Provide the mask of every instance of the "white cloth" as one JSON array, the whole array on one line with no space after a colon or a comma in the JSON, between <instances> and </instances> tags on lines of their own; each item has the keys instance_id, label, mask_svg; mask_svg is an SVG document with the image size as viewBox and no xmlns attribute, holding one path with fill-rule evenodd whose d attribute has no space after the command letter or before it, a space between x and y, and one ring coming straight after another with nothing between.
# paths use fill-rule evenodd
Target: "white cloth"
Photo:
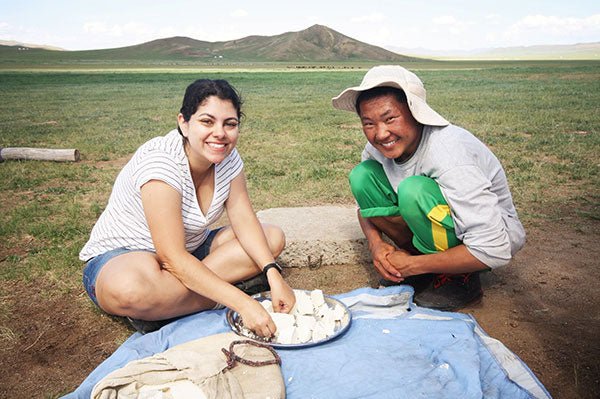
<instances>
[{"instance_id":1,"label":"white cloth","mask_svg":"<svg viewBox=\"0 0 600 399\"><path fill-rule=\"evenodd\" d=\"M141 199L141 187L150 180L159 180L167 183L182 195L182 213L185 232L186 249L191 253L203 243L209 232L208 227L219 219L224 209L224 204L229 195L231 181L242 171L243 162L235 148L226 159L215 165L215 189L212 202L205 216L200 209L195 189L181 137L176 129L166 135L153 138L140 147L118 175L106 208L94 226L90 238L79 254L81 261L87 261L93 257L117 248L123 248L155 251L149 229L145 217Z\"/></svg>"},{"instance_id":2,"label":"white cloth","mask_svg":"<svg viewBox=\"0 0 600 399\"><path fill-rule=\"evenodd\" d=\"M91 395L91 399L187 399L191 398L202 399L285 399L285 388L279 364L252 366L237 362L229 369L227 358L222 351L222 347L229 351L231 342L244 339L231 332L209 336L178 345L155 355L130 362L122 368L113 371L96 384ZM276 358L268 349L247 345L234 346L234 353L242 359L258 362L272 361Z\"/></svg>"},{"instance_id":3,"label":"white cloth","mask_svg":"<svg viewBox=\"0 0 600 399\"><path fill-rule=\"evenodd\" d=\"M492 269L507 264L515 253L522 248L525 242L525 232L515 209L505 173L498 159L482 142L465 129L453 125L438 127L425 125L419 145L413 156L401 164L386 157L368 142L362 154L362 160L373 159L381 164L392 187L397 191L398 185L405 178L415 175L427 176L435 180L450 207L457 237L475 257Z\"/></svg>"}]
</instances>

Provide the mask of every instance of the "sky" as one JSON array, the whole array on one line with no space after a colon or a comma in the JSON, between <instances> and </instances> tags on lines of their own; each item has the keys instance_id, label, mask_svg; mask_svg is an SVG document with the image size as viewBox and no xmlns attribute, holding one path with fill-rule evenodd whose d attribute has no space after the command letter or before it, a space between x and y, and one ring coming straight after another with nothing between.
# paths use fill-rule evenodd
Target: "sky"
<instances>
[{"instance_id":1,"label":"sky","mask_svg":"<svg viewBox=\"0 0 600 399\"><path fill-rule=\"evenodd\" d=\"M0 0L0 40L12 40L25 43L50 45L70 50L113 48L138 44L161 38L184 36L210 42L231 40L253 35L270 36L292 31L299 31L316 24L324 25L354 39L381 47L439 50L443 51L552 44L571 44L589 42L600 42L600 0L308 0L222 1L180 0L159 1L149 0Z\"/></svg>"}]
</instances>

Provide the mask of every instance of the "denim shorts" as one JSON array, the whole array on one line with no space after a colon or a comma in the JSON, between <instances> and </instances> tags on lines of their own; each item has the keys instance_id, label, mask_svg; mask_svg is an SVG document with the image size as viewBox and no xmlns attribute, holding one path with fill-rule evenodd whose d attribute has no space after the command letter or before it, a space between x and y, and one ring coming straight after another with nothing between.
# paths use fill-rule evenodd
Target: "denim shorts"
<instances>
[{"instance_id":1,"label":"denim shorts","mask_svg":"<svg viewBox=\"0 0 600 399\"><path fill-rule=\"evenodd\" d=\"M118 248L104 253L89 260L86 264L83 271L83 284L86 291L91 300L98 306L95 288L96 280L99 273L103 266L110 260L125 253L134 252L151 252L153 251L134 249ZM211 245L216 235L223 227L211 230L206 240L191 254L195 257L200 260L204 259L210 252Z\"/></svg>"}]
</instances>

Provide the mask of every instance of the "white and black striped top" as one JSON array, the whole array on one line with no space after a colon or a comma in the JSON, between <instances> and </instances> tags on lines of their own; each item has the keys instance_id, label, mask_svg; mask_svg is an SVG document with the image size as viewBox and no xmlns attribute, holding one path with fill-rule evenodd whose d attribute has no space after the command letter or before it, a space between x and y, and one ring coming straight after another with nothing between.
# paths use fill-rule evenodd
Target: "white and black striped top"
<instances>
[{"instance_id":1,"label":"white and black striped top","mask_svg":"<svg viewBox=\"0 0 600 399\"><path fill-rule=\"evenodd\" d=\"M200 209L181 137L176 129L166 135L151 139L140 147L119 174L116 180L106 208L94 226L89 240L79 254L80 260L85 261L111 250L118 248L139 249L155 251L143 209L140 190L143 184L151 180L162 180L182 194L182 213L185 232L185 243L187 251L192 252L203 243L209 232L208 227L219 219L224 209L224 204L229 195L231 181L242 171L243 162L235 148L224 161L215 166L215 188L212 202L205 216Z\"/></svg>"}]
</instances>

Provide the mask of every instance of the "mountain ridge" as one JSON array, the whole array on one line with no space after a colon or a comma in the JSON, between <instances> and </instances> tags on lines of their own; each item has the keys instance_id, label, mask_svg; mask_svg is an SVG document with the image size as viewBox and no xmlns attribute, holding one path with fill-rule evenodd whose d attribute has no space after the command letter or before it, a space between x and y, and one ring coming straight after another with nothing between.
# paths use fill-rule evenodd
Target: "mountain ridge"
<instances>
[{"instance_id":1,"label":"mountain ridge","mask_svg":"<svg viewBox=\"0 0 600 399\"><path fill-rule=\"evenodd\" d=\"M245 60L268 61L400 61L418 60L418 57L409 57L353 39L325 26L316 24L302 31L286 32L278 35L268 36L253 35L234 40L211 42L204 41L178 36L170 38L158 39L137 45L120 48L135 51L145 50L154 52L159 51L202 58L225 59L240 61Z\"/></svg>"},{"instance_id":2,"label":"mountain ridge","mask_svg":"<svg viewBox=\"0 0 600 399\"><path fill-rule=\"evenodd\" d=\"M211 42L180 36L161 38L134 45L107 49L83 50L66 50L55 46L31 44L15 41L0 41L0 54L16 61L23 58L40 59L45 56L51 59L69 61L86 59L90 61L117 60L126 62L134 60L145 61L224 62L332 62L355 61L397 62L416 61L429 59L446 60L499 60L572 59L591 60L600 59L600 42L553 45L520 46L476 49L472 50L436 50L400 47L391 45L382 47L368 44L345 35L323 25L316 24L304 30L286 32L271 36L252 35L232 40Z\"/></svg>"},{"instance_id":3,"label":"mountain ridge","mask_svg":"<svg viewBox=\"0 0 600 399\"><path fill-rule=\"evenodd\" d=\"M421 59L417 57L408 57L377 46L371 45L351 38L325 26L317 24L301 31L287 32L272 36L253 35L233 40L213 42L203 41L182 36L158 39L135 45L109 49L92 50L60 51L62 57L69 60L83 58L90 60L108 59L113 60L179 60L207 62L211 61L250 62L332 62L355 61L396 62L416 61ZM45 50L34 48L24 53L37 53Z\"/></svg>"}]
</instances>

